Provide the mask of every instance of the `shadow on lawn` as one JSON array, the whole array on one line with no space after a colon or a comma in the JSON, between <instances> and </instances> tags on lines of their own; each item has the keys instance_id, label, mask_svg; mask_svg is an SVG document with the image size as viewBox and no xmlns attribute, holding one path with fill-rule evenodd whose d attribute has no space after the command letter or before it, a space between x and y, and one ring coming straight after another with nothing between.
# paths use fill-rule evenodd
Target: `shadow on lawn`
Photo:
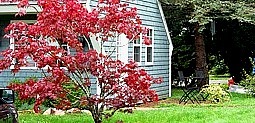
<instances>
[{"instance_id":1,"label":"shadow on lawn","mask_svg":"<svg viewBox=\"0 0 255 123\"><path fill-rule=\"evenodd\" d=\"M150 102L145 104L141 104L136 107L144 107L148 108L148 107L152 108L167 107L172 105L184 105L184 104L182 104L184 103L179 104L179 101L182 95L183 95L183 91L179 88L173 88L172 91L172 96L169 98L162 99L157 102ZM206 104L211 104L211 102L209 101L204 101L199 104L196 103L194 104L190 101L188 101L187 104L185 104L186 105L191 105L189 104L195 105Z\"/></svg>"}]
</instances>

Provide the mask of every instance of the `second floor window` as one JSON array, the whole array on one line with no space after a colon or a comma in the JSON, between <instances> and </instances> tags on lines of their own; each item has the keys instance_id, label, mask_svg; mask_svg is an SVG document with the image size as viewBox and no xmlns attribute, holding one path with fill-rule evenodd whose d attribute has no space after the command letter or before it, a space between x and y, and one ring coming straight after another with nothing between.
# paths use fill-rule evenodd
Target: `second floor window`
<instances>
[{"instance_id":1,"label":"second floor window","mask_svg":"<svg viewBox=\"0 0 255 123\"><path fill-rule=\"evenodd\" d=\"M150 27L148 30L147 37L150 39L151 43L150 45L145 45L145 64L149 65L153 64L154 50L154 29Z\"/></svg>"},{"instance_id":2,"label":"second floor window","mask_svg":"<svg viewBox=\"0 0 255 123\"><path fill-rule=\"evenodd\" d=\"M142 46L141 42L141 38L137 39L133 42L133 60L139 63L141 62L141 57L142 47L140 46Z\"/></svg>"}]
</instances>

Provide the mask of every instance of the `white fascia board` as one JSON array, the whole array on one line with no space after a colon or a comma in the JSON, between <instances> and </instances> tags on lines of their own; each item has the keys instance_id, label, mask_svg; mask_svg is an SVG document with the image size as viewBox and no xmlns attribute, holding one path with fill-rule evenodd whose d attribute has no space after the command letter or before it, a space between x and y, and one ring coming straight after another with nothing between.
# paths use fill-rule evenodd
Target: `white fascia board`
<instances>
[{"instance_id":1,"label":"white fascia board","mask_svg":"<svg viewBox=\"0 0 255 123\"><path fill-rule=\"evenodd\" d=\"M171 59L173 48L172 42L168 28L165 18L162 8L161 4L159 0L157 0L158 5L161 16L165 29L169 43L169 97L171 97Z\"/></svg>"},{"instance_id":2,"label":"white fascia board","mask_svg":"<svg viewBox=\"0 0 255 123\"><path fill-rule=\"evenodd\" d=\"M0 4L0 15L15 14L19 12L19 10L16 4ZM30 5L34 7L28 7L26 10L27 13L30 14L35 14L39 13L36 11L41 11L41 8L37 5Z\"/></svg>"},{"instance_id":3,"label":"white fascia board","mask_svg":"<svg viewBox=\"0 0 255 123\"><path fill-rule=\"evenodd\" d=\"M17 6L18 3L17 2L11 3L7 3L4 2L0 3L0 15L2 15L15 14L19 12L19 8ZM30 7L29 6L26 10L26 12L29 14L36 14L41 11L41 9L37 4L37 2L35 2L31 1L30 3L29 1ZM86 0L88 1L81 1L80 3L85 5L85 3L88 10L91 10L89 5L90 1L91 0ZM86 4L87 2L89 4Z\"/></svg>"}]
</instances>

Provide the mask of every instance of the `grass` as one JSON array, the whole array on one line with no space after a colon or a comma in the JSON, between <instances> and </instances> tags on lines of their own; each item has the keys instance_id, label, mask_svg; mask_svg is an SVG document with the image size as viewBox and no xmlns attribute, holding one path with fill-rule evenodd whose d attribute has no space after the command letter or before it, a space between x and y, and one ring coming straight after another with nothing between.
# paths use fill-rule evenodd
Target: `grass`
<instances>
[{"instance_id":1,"label":"grass","mask_svg":"<svg viewBox=\"0 0 255 123\"><path fill-rule=\"evenodd\" d=\"M169 107L168 109L162 110L141 111L137 111L133 114L130 115L118 114L106 122L107 123L114 123L116 120L121 119L126 123L222 123L226 122L231 123L238 123L242 122L249 123L254 122L255 118L255 117L253 117L255 114L254 109L240 107L242 108L234 107L205 107L201 108L201 107L180 106L176 107Z\"/></svg>"},{"instance_id":2,"label":"grass","mask_svg":"<svg viewBox=\"0 0 255 123\"><path fill-rule=\"evenodd\" d=\"M45 115L38 114L40 115L34 114L19 114L19 123L93 123L93 121L92 117L87 114L70 114L62 116Z\"/></svg>"},{"instance_id":3,"label":"grass","mask_svg":"<svg viewBox=\"0 0 255 123\"><path fill-rule=\"evenodd\" d=\"M140 110L136 110L131 114L116 113L114 116L109 119L105 119L103 123L114 123L119 120L121 120L125 123L250 123L255 121L255 98L248 97L247 95L232 93L231 101L232 101L220 104L203 104L199 105L195 104L182 105L176 104L166 104L159 106L162 107L157 110L146 110L142 111ZM76 114L60 116L49 116L30 114L20 114L20 123L93 123L92 117L87 114ZM179 98L183 94L179 89L174 89L173 92L172 98Z\"/></svg>"}]
</instances>

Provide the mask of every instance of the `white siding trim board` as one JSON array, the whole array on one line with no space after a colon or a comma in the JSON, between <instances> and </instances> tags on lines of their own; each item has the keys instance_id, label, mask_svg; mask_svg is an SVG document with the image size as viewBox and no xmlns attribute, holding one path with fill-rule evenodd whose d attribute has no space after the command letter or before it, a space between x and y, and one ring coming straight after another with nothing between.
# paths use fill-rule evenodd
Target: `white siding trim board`
<instances>
[{"instance_id":1,"label":"white siding trim board","mask_svg":"<svg viewBox=\"0 0 255 123\"><path fill-rule=\"evenodd\" d=\"M171 97L171 59L173 47L172 42L170 36L170 35L166 21L164 15L161 4L159 1L160 0L157 0L158 6L162 19L163 23L165 27L165 32L166 30L168 40L169 42L169 97Z\"/></svg>"}]
</instances>

